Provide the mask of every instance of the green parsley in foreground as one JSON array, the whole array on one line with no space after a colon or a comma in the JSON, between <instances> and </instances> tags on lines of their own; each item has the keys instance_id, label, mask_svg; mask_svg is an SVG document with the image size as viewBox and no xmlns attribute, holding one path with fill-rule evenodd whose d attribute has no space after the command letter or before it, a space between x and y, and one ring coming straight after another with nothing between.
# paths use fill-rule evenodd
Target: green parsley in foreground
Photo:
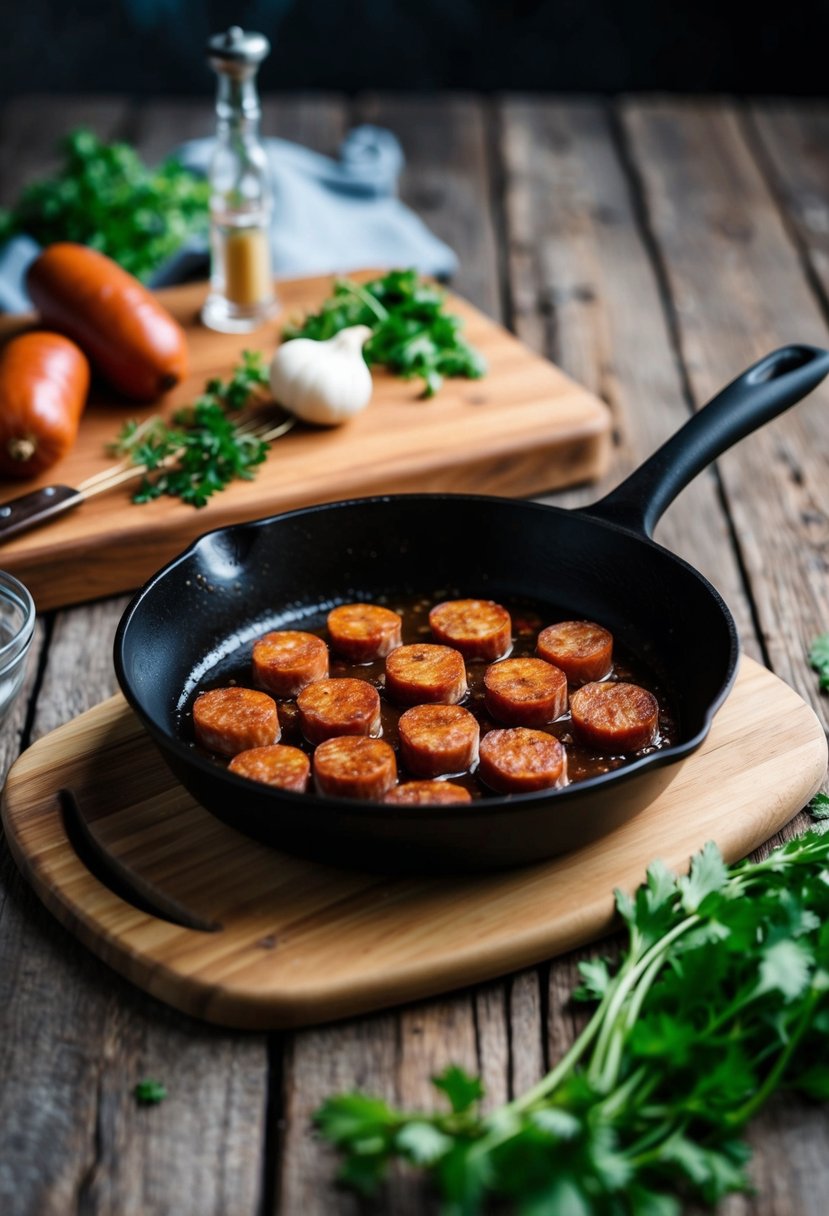
<instances>
[{"instance_id":1,"label":"green parsley in foreground","mask_svg":"<svg viewBox=\"0 0 829 1216\"><path fill-rule=\"evenodd\" d=\"M335 280L332 294L323 304L319 312L308 316L301 325L288 326L282 333L285 340L301 337L325 341L344 329L360 325L371 327L372 335L362 349L368 365L382 365L405 378L421 377L424 383L423 396L430 397L439 389L446 377L461 376L479 379L485 372L485 363L481 355L468 344L461 333L463 321L445 310L445 297L440 288L421 279L414 270L394 270L380 278L361 284L345 279Z\"/></svg>"},{"instance_id":2,"label":"green parsley in foreground","mask_svg":"<svg viewBox=\"0 0 829 1216\"><path fill-rule=\"evenodd\" d=\"M739 1132L773 1093L786 1087L823 1102L829 1098L829 834L816 829L778 848L764 860L727 866L712 842L694 857L688 876L677 877L657 860L634 897L617 891L617 909L627 928L628 946L618 966L601 959L580 964L583 982L572 997L595 1005L593 1015L570 1050L537 1086L489 1115L480 1113L481 1082L453 1066L432 1080L450 1108L438 1114L400 1111L359 1092L330 1097L315 1114L316 1127L342 1154L341 1182L366 1193L374 1190L395 1158L429 1171L441 1197L442 1216L477 1216L491 1199L507 1199L509 1212L524 1216L566 1212L572 1216L678 1216L688 1197L713 1204L731 1192L750 1189L745 1166L750 1153ZM817 817L829 814L829 799L818 797L812 807Z\"/></svg>"}]
</instances>

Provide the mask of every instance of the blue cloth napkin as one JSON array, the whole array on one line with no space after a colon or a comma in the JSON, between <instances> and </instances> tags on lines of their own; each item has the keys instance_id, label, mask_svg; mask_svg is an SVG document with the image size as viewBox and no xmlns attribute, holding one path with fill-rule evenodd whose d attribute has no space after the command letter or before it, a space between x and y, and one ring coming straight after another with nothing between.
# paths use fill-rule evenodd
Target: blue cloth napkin
<instances>
[{"instance_id":1,"label":"blue cloth napkin","mask_svg":"<svg viewBox=\"0 0 829 1216\"><path fill-rule=\"evenodd\" d=\"M353 129L343 141L337 161L282 139L265 139L274 197L271 237L275 274L285 277L347 271L362 267L414 267L422 273L445 278L457 269L456 254L396 197L397 182L404 163L402 148L393 133L367 124ZM0 251L0 311L25 311L31 307L24 287L26 270L40 249L27 235L11 239ZM154 273L149 285L159 287L206 275L209 263L207 241L195 240L185 245ZM201 175L207 171L213 143L210 138L187 142L174 153L184 166Z\"/></svg>"}]
</instances>

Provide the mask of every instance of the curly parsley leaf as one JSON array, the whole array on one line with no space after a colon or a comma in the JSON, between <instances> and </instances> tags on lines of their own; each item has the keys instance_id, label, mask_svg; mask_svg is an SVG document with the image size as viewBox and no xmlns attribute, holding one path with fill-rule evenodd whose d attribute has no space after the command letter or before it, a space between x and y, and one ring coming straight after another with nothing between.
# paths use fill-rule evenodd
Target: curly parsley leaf
<instances>
[{"instance_id":1,"label":"curly parsley leaf","mask_svg":"<svg viewBox=\"0 0 829 1216\"><path fill-rule=\"evenodd\" d=\"M90 246L110 257L139 279L145 279L190 237L207 235L209 188L207 181L190 173L172 158L153 171L143 164L136 151L125 143L106 143L84 128L65 136L60 145L64 163L54 177L27 185L13 208L0 211L0 241L24 232L45 246L56 241L71 241Z\"/></svg>"},{"instance_id":2,"label":"curly parsley leaf","mask_svg":"<svg viewBox=\"0 0 829 1216\"><path fill-rule=\"evenodd\" d=\"M343 278L335 279L332 293L317 313L307 316L301 324L288 325L282 333L285 340L300 337L326 341L342 329L356 325L365 325L372 329L372 336L362 349L368 365L382 365L405 378L422 378L423 396L430 397L438 391L446 377L480 378L487 368L482 356L463 338L461 318L445 312L445 295L439 288L422 280L414 270L394 270L378 279L361 284Z\"/></svg>"},{"instance_id":3,"label":"curly parsley leaf","mask_svg":"<svg viewBox=\"0 0 829 1216\"><path fill-rule=\"evenodd\" d=\"M456 1066L449 1066L439 1075L432 1078L432 1084L448 1098L453 1112L458 1113L466 1112L472 1106L483 1096L484 1092L480 1079L469 1075L462 1069Z\"/></svg>"},{"instance_id":4,"label":"curly parsley leaf","mask_svg":"<svg viewBox=\"0 0 829 1216\"><path fill-rule=\"evenodd\" d=\"M269 445L240 429L227 413L237 412L254 401L269 378L261 354L247 350L227 381L215 379L208 382L205 392L194 404L175 412L172 426L157 415L140 424L127 422L110 450L147 471L132 499L136 503L145 503L163 496L177 497L196 508L204 507L212 495L223 490L234 479L252 480L255 470L266 458Z\"/></svg>"},{"instance_id":5,"label":"curly parsley leaf","mask_svg":"<svg viewBox=\"0 0 829 1216\"><path fill-rule=\"evenodd\" d=\"M136 1101L141 1105L155 1105L165 1100L167 1096L167 1089L161 1082L151 1079L144 1079L136 1084L133 1091Z\"/></svg>"}]
</instances>

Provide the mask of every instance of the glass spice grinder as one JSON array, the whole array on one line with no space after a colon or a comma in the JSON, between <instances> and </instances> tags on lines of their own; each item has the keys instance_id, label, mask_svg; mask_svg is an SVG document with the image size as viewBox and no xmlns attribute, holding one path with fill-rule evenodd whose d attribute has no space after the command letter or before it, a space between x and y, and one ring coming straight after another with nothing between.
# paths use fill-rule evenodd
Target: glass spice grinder
<instances>
[{"instance_id":1,"label":"glass spice grinder","mask_svg":"<svg viewBox=\"0 0 829 1216\"><path fill-rule=\"evenodd\" d=\"M216 108L218 122L217 141L209 168L211 273L210 291L202 311L202 322L210 328L225 333L242 333L255 329L277 310L273 286L269 230L272 202L266 155L259 138L260 105L255 78L259 66L271 49L264 35L234 27L208 41L208 60L218 77Z\"/></svg>"}]
</instances>

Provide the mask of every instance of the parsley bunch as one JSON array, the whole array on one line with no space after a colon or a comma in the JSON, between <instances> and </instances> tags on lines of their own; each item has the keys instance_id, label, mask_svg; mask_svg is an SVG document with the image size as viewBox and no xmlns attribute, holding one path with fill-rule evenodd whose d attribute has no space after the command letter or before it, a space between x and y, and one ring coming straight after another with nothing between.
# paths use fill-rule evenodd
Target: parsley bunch
<instances>
[{"instance_id":1,"label":"parsley bunch","mask_svg":"<svg viewBox=\"0 0 829 1216\"><path fill-rule=\"evenodd\" d=\"M423 396L430 397L438 390L447 376L481 377L485 370L484 359L462 338L462 319L444 311L445 295L439 288L420 279L414 270L395 270L377 279L360 285L345 278L335 280L332 294L317 313L306 317L302 324L285 327L284 339L301 337L325 341L343 329L355 325L368 325L374 333L362 350L368 364L382 365L405 378L421 377L424 381Z\"/></svg>"},{"instance_id":2,"label":"parsley bunch","mask_svg":"<svg viewBox=\"0 0 829 1216\"><path fill-rule=\"evenodd\" d=\"M343 1153L342 1181L362 1191L372 1191L395 1157L429 1170L441 1195L443 1216L475 1216L495 1196L521 1216L563 1212L576 1216L677 1216L686 1197L713 1204L730 1192L749 1189L745 1166L750 1152L738 1133L774 1091L785 1086L820 1100L829 1099L829 835L815 829L775 850L766 860L727 866L711 842L693 858L689 875L678 878L655 861L634 898L617 891L617 908L628 930L627 949L618 967L602 959L581 964L583 982L573 998L597 1005L589 1022L567 1054L536 1087L489 1115L480 1114L481 1083L453 1066L433 1081L451 1108L439 1114L403 1112L358 1092L331 1097L315 1114L316 1127ZM814 815L829 819L829 800L816 799Z\"/></svg>"},{"instance_id":3,"label":"parsley bunch","mask_svg":"<svg viewBox=\"0 0 829 1216\"><path fill-rule=\"evenodd\" d=\"M56 241L70 241L88 245L111 257L133 275L144 280L192 235L207 235L209 187L206 181L193 175L172 158L153 171L146 167L134 149L122 142L105 143L88 130L80 129L65 137L60 146L64 163L55 177L30 184L23 191L14 208L0 211L0 241L24 232L45 246Z\"/></svg>"},{"instance_id":4,"label":"parsley bunch","mask_svg":"<svg viewBox=\"0 0 829 1216\"><path fill-rule=\"evenodd\" d=\"M193 405L174 413L172 426L157 415L142 423L130 422L123 427L111 450L135 465L145 467L146 473L132 501L144 503L165 495L179 498L196 507L203 507L214 493L222 490L235 478L251 480L254 468L265 460L269 446L251 434L244 433L227 413L240 411L252 402L269 379L260 352L244 351L241 363L226 382L216 379L208 381L205 391Z\"/></svg>"}]
</instances>

